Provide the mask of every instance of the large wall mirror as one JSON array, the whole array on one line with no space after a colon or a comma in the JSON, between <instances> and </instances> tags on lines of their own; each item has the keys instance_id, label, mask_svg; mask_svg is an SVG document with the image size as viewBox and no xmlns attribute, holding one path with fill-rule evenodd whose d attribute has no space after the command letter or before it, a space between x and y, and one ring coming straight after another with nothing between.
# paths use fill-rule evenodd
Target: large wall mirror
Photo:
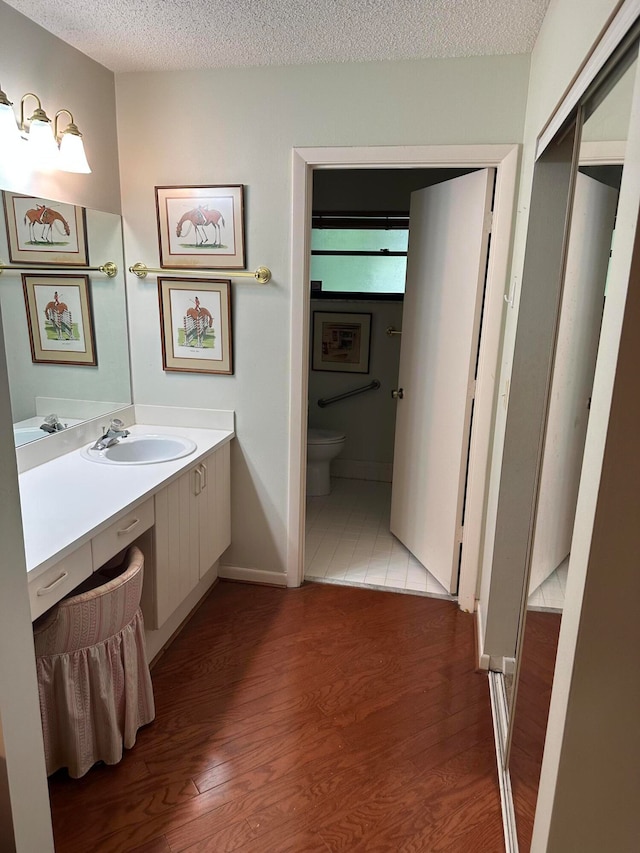
<instances>
[{"instance_id":1,"label":"large wall mirror","mask_svg":"<svg viewBox=\"0 0 640 853\"><path fill-rule=\"evenodd\" d=\"M15 441L17 447L132 403L121 217L117 215L47 200L3 192L0 207L0 261L20 269L5 269L0 276L0 311L4 334ZM116 263L118 271L113 277L83 267L99 267L109 261Z\"/></svg>"},{"instance_id":2,"label":"large wall mirror","mask_svg":"<svg viewBox=\"0 0 640 853\"><path fill-rule=\"evenodd\" d=\"M534 516L524 579L516 674L510 697L507 761L511 781L519 851L530 850L561 621L571 563L571 546L594 378L601 340L600 331L607 295L607 280L615 245L615 230L619 191L623 175L625 144L637 75L637 42L586 96L569 131L564 130L566 166L572 163L571 179L563 190L571 216L562 254L557 319L545 407L543 438L539 453ZM547 167L544 155L535 170ZM561 219L556 225L561 232L566 226Z\"/></svg>"}]
</instances>

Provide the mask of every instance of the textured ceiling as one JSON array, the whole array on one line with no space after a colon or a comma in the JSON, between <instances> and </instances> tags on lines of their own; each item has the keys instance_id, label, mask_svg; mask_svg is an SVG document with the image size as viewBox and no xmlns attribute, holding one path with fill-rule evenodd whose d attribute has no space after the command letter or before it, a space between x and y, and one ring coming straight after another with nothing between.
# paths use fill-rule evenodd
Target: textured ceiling
<instances>
[{"instance_id":1,"label":"textured ceiling","mask_svg":"<svg viewBox=\"0 0 640 853\"><path fill-rule=\"evenodd\" d=\"M549 0L97 0L5 0L11 6L113 71L159 70L383 60L405 60L418 58L530 53Z\"/></svg>"}]
</instances>

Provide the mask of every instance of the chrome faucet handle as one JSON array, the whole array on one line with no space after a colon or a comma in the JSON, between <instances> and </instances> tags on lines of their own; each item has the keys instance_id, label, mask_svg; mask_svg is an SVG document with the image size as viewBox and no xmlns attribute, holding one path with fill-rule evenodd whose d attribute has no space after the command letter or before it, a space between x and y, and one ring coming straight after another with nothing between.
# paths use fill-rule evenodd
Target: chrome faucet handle
<instances>
[{"instance_id":1,"label":"chrome faucet handle","mask_svg":"<svg viewBox=\"0 0 640 853\"><path fill-rule=\"evenodd\" d=\"M44 417L44 421L39 428L46 432L51 433L64 430L67 426L67 424L62 424L59 420L57 414L52 413Z\"/></svg>"}]
</instances>

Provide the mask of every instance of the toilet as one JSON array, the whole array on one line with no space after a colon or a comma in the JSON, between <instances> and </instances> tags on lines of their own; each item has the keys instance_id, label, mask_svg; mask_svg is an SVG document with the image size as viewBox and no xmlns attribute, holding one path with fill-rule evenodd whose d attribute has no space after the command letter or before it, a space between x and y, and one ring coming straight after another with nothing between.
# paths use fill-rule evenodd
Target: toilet
<instances>
[{"instance_id":1,"label":"toilet","mask_svg":"<svg viewBox=\"0 0 640 853\"><path fill-rule=\"evenodd\" d=\"M330 494L330 461L338 456L342 450L346 439L345 435L337 431L309 428L307 435L307 476L306 495L311 496L321 496Z\"/></svg>"}]
</instances>

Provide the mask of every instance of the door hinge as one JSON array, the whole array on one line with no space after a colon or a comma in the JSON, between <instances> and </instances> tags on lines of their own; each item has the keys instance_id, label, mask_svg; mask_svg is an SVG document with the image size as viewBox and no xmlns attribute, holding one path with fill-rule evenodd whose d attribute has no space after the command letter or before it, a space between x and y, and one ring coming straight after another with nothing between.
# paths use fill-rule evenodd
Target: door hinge
<instances>
[{"instance_id":1,"label":"door hinge","mask_svg":"<svg viewBox=\"0 0 640 853\"><path fill-rule=\"evenodd\" d=\"M493 211L488 211L485 216L484 229L486 233L492 233L493 215Z\"/></svg>"}]
</instances>

